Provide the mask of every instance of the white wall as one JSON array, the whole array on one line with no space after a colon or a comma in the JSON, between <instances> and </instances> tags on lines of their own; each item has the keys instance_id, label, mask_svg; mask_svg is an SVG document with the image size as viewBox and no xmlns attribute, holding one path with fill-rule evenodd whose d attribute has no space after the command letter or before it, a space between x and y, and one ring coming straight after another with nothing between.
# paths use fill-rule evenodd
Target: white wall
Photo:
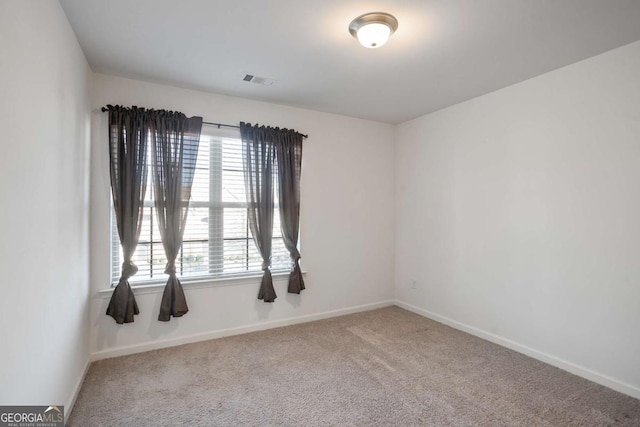
<instances>
[{"instance_id":1,"label":"white wall","mask_svg":"<svg viewBox=\"0 0 640 427\"><path fill-rule=\"evenodd\" d=\"M285 319L312 315L391 300L393 296L393 126L364 120L189 90L98 74L94 74L92 96L93 113L91 215L91 295L92 350L102 357L215 336L214 332L253 325L271 326ZM110 204L106 115L96 110L106 104L119 104L178 110L188 115L201 115L207 121L236 124L241 121L293 128L310 135L304 143L301 197L301 248L303 269L308 271L305 280L307 289L299 296L286 293L286 280L278 280L274 283L278 297L272 305L257 300L259 279L221 287L184 287L190 310L184 317L165 322L157 321L161 293L137 294L136 298L141 311L132 324L118 325L105 312L109 300L97 292L110 286L109 221Z\"/></svg>"},{"instance_id":2,"label":"white wall","mask_svg":"<svg viewBox=\"0 0 640 427\"><path fill-rule=\"evenodd\" d=\"M556 364L640 398L640 77L640 41L481 97L399 125L396 134L396 298L433 317Z\"/></svg>"},{"instance_id":3,"label":"white wall","mask_svg":"<svg viewBox=\"0 0 640 427\"><path fill-rule=\"evenodd\" d=\"M0 193L3 199L0 214L0 270L2 274L0 289L0 405L69 405L89 359L88 214L88 164L90 112L89 107L89 67L58 1L2 1L0 6L0 119L2 154L0 158Z\"/></svg>"}]
</instances>

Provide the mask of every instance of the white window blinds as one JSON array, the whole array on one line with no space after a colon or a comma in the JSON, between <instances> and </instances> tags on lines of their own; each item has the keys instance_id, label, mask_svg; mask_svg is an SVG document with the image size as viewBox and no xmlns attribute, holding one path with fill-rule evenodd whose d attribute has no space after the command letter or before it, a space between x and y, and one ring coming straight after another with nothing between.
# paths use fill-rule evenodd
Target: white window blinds
<instances>
[{"instance_id":1,"label":"white window blinds","mask_svg":"<svg viewBox=\"0 0 640 427\"><path fill-rule=\"evenodd\" d=\"M215 126L203 125L186 227L182 245L176 261L176 267L179 278L219 278L260 272L262 261L252 239L247 218L242 155L242 145L238 129L219 129ZM140 270L129 282L154 281L166 281L164 272L166 259L157 225L153 200L152 176L148 175L143 222L140 238L133 260ZM282 239L276 189L271 271L290 270L291 261ZM117 283L121 273L122 255L114 216L112 211L112 282Z\"/></svg>"}]
</instances>

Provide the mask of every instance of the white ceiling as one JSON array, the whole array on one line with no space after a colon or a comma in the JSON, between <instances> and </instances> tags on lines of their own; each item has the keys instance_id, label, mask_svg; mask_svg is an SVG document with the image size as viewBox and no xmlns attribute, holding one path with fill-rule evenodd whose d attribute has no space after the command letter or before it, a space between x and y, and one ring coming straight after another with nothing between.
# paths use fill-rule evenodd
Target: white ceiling
<instances>
[{"instance_id":1,"label":"white ceiling","mask_svg":"<svg viewBox=\"0 0 640 427\"><path fill-rule=\"evenodd\" d=\"M640 0L406 0L382 1L303 0L60 0L93 70L99 72L363 118L395 124L489 92L640 39ZM350 21L361 13L383 11L396 15L400 27L386 45L378 49L365 49L347 32ZM268 87L241 81L246 73L276 79L276 84Z\"/></svg>"}]
</instances>

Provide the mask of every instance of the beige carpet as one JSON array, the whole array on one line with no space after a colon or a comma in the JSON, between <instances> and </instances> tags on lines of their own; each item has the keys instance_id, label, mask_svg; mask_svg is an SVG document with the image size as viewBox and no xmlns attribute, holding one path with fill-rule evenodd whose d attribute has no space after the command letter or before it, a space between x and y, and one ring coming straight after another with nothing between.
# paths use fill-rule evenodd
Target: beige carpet
<instances>
[{"instance_id":1,"label":"beige carpet","mask_svg":"<svg viewBox=\"0 0 640 427\"><path fill-rule=\"evenodd\" d=\"M640 401L575 376L517 353L395 307L383 309L289 327L209 341L96 362L91 367L70 419L69 426L409 426L422 425L447 426L640 426Z\"/></svg>"}]
</instances>

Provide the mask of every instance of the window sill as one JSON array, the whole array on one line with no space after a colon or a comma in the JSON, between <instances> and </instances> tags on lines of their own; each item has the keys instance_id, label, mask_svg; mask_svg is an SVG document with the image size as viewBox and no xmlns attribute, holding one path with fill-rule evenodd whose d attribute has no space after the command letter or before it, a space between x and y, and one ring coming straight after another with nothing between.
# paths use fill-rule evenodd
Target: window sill
<instances>
[{"instance_id":1,"label":"window sill","mask_svg":"<svg viewBox=\"0 0 640 427\"><path fill-rule=\"evenodd\" d=\"M235 276L229 276L221 278L197 278L181 280L184 290L215 287L233 286L237 285L256 284L256 279L262 278L262 272L259 273ZM166 280L159 282L138 282L131 285L134 295L139 295L159 293L163 293L166 284ZM274 281L281 281L289 276L290 271L272 271L272 276ZM116 286L110 288L99 290L98 294L102 299L110 298ZM307 271L302 271L303 276L307 276Z\"/></svg>"}]
</instances>

